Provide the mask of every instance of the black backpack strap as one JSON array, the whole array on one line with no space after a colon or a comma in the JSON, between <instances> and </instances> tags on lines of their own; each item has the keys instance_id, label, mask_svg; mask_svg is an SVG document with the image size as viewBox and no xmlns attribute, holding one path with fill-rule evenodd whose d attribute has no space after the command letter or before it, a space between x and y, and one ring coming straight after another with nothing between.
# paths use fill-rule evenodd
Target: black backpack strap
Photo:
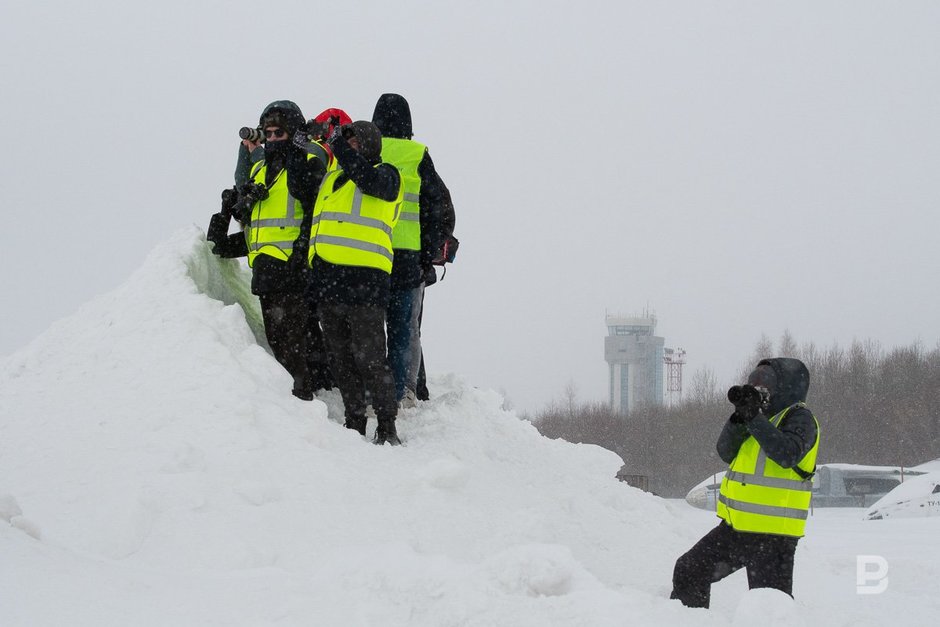
<instances>
[{"instance_id":1,"label":"black backpack strap","mask_svg":"<svg viewBox=\"0 0 940 627\"><path fill-rule=\"evenodd\" d=\"M797 474L805 481L810 481L814 476L816 472L816 468L815 466L812 472L807 472L803 470L797 466L791 468Z\"/></svg>"}]
</instances>

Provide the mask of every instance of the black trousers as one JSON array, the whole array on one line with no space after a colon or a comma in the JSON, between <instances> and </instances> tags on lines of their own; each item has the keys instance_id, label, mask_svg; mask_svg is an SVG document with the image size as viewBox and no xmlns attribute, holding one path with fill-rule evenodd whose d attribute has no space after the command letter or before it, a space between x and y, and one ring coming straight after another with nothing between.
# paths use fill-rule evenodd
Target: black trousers
<instances>
[{"instance_id":1,"label":"black trousers","mask_svg":"<svg viewBox=\"0 0 940 627\"><path fill-rule=\"evenodd\" d=\"M780 590L792 596L792 583L794 556L798 538L786 536L737 532L723 521L707 534L688 551L677 560L674 569L672 598L681 600L685 606L708 608L711 584L717 582L741 568L746 568L749 588L772 588Z\"/></svg>"},{"instance_id":2,"label":"black trousers","mask_svg":"<svg viewBox=\"0 0 940 627\"><path fill-rule=\"evenodd\" d=\"M429 401L429 391L427 387L427 381L425 365L422 345L420 357L420 362L416 384L416 400ZM425 290L421 291L421 302L418 320L418 327L419 337L423 316L423 307Z\"/></svg>"},{"instance_id":3,"label":"black trousers","mask_svg":"<svg viewBox=\"0 0 940 627\"><path fill-rule=\"evenodd\" d=\"M294 392L304 391L312 393L310 368L308 361L308 332L309 308L302 294L298 292L276 292L263 294L259 296L266 337L276 359L294 379Z\"/></svg>"},{"instance_id":4,"label":"black trousers","mask_svg":"<svg viewBox=\"0 0 940 627\"><path fill-rule=\"evenodd\" d=\"M372 405L380 421L394 420L398 409L393 376L387 360L385 328L386 307L377 305L353 305L321 302L319 306L320 320L326 345L332 357L333 377L340 390L344 404L346 418L355 420L365 418L366 404L366 390L370 392Z\"/></svg>"},{"instance_id":5,"label":"black trousers","mask_svg":"<svg viewBox=\"0 0 940 627\"><path fill-rule=\"evenodd\" d=\"M330 390L334 386L334 382L327 349L320 322L317 305L306 294L305 299L307 304L309 315L305 326L306 334L307 364L310 375L310 388L314 391L322 389Z\"/></svg>"}]
</instances>

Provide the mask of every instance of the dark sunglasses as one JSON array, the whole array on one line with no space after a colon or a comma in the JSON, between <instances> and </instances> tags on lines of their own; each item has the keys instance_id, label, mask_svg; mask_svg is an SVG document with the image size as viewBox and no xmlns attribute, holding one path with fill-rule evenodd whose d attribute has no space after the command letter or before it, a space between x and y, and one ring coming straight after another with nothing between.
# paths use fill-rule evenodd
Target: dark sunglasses
<instances>
[{"instance_id":1,"label":"dark sunglasses","mask_svg":"<svg viewBox=\"0 0 940 627\"><path fill-rule=\"evenodd\" d=\"M279 128L274 130L264 130L265 138L270 139L272 138L281 139L287 136L287 134L285 130Z\"/></svg>"}]
</instances>

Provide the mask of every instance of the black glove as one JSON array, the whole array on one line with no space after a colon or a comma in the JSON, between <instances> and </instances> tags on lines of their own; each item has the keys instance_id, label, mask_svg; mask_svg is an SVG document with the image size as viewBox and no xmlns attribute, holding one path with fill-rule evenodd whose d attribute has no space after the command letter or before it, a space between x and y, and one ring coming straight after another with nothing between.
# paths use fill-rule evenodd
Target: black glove
<instances>
[{"instance_id":1,"label":"black glove","mask_svg":"<svg viewBox=\"0 0 940 627\"><path fill-rule=\"evenodd\" d=\"M769 394L765 388L757 388L750 385L744 385L742 386L734 386L728 390L728 399L735 407L735 416L737 416L739 422L748 422L758 415L769 403Z\"/></svg>"},{"instance_id":2,"label":"black glove","mask_svg":"<svg viewBox=\"0 0 940 627\"><path fill-rule=\"evenodd\" d=\"M221 196L222 201L220 213L227 218L231 217L233 209L238 199L238 190L233 186L232 188L226 189L222 191Z\"/></svg>"},{"instance_id":3,"label":"black glove","mask_svg":"<svg viewBox=\"0 0 940 627\"><path fill-rule=\"evenodd\" d=\"M335 125L331 134L327 137L326 142L335 154L335 145L340 142L345 142L344 139L353 133L349 125L339 126L341 125Z\"/></svg>"},{"instance_id":4,"label":"black glove","mask_svg":"<svg viewBox=\"0 0 940 627\"><path fill-rule=\"evenodd\" d=\"M426 288L427 287L436 283L438 279L433 265L423 263L421 266L422 272L422 281Z\"/></svg>"}]
</instances>

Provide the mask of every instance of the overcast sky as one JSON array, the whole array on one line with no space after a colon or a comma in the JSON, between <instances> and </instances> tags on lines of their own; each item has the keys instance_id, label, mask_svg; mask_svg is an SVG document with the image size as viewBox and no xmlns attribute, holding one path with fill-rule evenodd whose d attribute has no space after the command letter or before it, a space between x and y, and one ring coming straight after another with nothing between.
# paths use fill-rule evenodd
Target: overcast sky
<instances>
[{"instance_id":1,"label":"overcast sky","mask_svg":"<svg viewBox=\"0 0 940 627\"><path fill-rule=\"evenodd\" d=\"M10 354L87 301L123 283L157 243L191 224L205 227L223 188L232 184L239 126L254 125L263 106L276 99L292 99L311 117L328 106L341 106L356 119L368 119L381 92L399 92L411 102L416 139L426 143L455 201L460 254L443 283L427 291L424 333L429 370L460 373L473 385L504 390L517 408L536 411L574 381L582 400L607 399L604 314L655 311L667 345L688 351L687 379L702 366L713 369L722 385L731 383L763 332L775 340L788 328L798 342L848 345L854 338L879 340L883 346L938 343L940 234L940 3L932 1L638 2L306 2L53 2L6 0L0 8L0 113L8 146L0 155L6 255L0 285L4 300L0 355Z\"/></svg>"}]
</instances>

